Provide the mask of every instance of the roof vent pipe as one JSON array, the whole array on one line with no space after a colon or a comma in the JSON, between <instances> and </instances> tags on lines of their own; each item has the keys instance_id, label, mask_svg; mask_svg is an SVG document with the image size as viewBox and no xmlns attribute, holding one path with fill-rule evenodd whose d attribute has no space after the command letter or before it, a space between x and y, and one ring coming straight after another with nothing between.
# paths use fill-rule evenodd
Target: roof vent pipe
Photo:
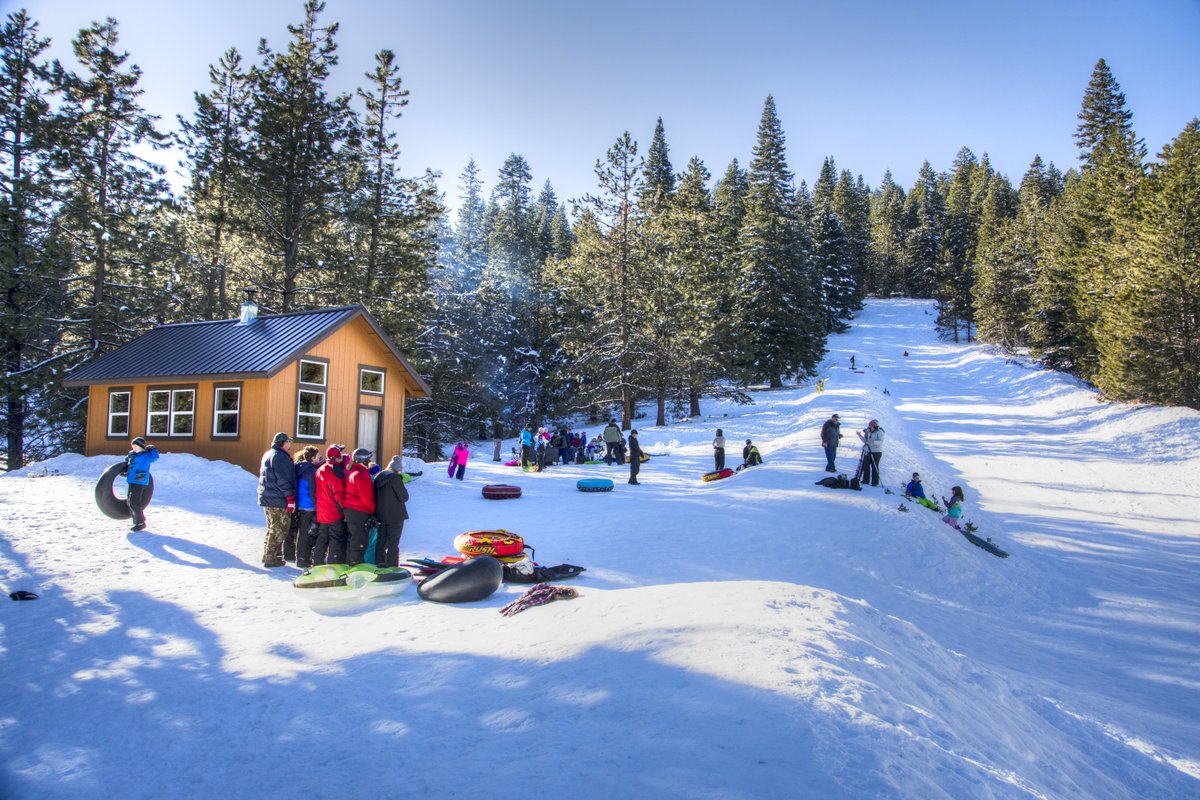
<instances>
[{"instance_id":1,"label":"roof vent pipe","mask_svg":"<svg viewBox=\"0 0 1200 800\"><path fill-rule=\"evenodd\" d=\"M258 307L254 299L256 293L256 289L246 289L246 300L240 305L240 317L239 324L244 325L252 323L257 317L258 311Z\"/></svg>"}]
</instances>

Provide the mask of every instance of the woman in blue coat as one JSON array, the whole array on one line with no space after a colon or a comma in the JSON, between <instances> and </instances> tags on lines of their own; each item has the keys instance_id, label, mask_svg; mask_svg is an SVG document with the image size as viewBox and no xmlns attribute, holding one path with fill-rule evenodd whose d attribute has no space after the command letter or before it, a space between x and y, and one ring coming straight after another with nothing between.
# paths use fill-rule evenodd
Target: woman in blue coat
<instances>
[{"instance_id":1,"label":"woman in blue coat","mask_svg":"<svg viewBox=\"0 0 1200 800\"><path fill-rule=\"evenodd\" d=\"M160 457L155 446L148 446L143 437L137 437L131 441L131 449L126 458L127 504L131 512L133 524L130 531L139 531L146 528L146 519L143 511L147 504L146 496L150 479L150 465Z\"/></svg>"}]
</instances>

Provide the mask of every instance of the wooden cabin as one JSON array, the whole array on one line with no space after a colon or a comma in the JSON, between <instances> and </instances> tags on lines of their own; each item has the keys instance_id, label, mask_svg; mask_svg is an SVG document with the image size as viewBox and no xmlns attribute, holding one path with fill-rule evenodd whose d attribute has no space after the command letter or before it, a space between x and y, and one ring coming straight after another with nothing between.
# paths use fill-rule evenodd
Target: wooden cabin
<instances>
[{"instance_id":1,"label":"wooden cabin","mask_svg":"<svg viewBox=\"0 0 1200 800\"><path fill-rule=\"evenodd\" d=\"M185 452L238 465L255 474L277 431L287 432L294 440L292 454L311 443L323 453L329 444L368 448L382 464L402 452L406 399L430 396L430 389L364 307L358 305L260 317L256 304L246 301L240 319L161 325L77 370L64 385L89 387L86 455L125 455L132 437L142 436L162 452Z\"/></svg>"}]
</instances>

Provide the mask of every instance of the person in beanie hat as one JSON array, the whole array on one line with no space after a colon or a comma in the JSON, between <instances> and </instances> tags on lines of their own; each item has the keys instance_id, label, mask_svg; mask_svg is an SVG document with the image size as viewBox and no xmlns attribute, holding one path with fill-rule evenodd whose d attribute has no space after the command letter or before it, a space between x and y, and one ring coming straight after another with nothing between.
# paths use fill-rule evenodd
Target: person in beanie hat
<instances>
[{"instance_id":1,"label":"person in beanie hat","mask_svg":"<svg viewBox=\"0 0 1200 800\"><path fill-rule=\"evenodd\" d=\"M841 439L839 414L834 413L824 424L821 431L821 444L824 449L827 461L825 472L836 472L835 462L838 445Z\"/></svg>"},{"instance_id":2,"label":"person in beanie hat","mask_svg":"<svg viewBox=\"0 0 1200 800\"><path fill-rule=\"evenodd\" d=\"M131 531L139 531L146 528L146 520L144 510L147 504L146 495L149 489L150 477L150 465L160 457L155 446L148 446L144 437L137 437L131 441L131 449L126 458L127 504L131 513L132 521Z\"/></svg>"},{"instance_id":3,"label":"person in beanie hat","mask_svg":"<svg viewBox=\"0 0 1200 800\"><path fill-rule=\"evenodd\" d=\"M296 507L297 481L296 472L290 455L291 437L282 431L274 435L272 447L262 457L259 476L258 503L264 509L267 525L267 531L263 554L263 566L269 568L285 566L282 550L290 528L291 517Z\"/></svg>"},{"instance_id":4,"label":"person in beanie hat","mask_svg":"<svg viewBox=\"0 0 1200 800\"><path fill-rule=\"evenodd\" d=\"M743 462L739 469L762 464L762 458L756 446L754 446L751 439L747 439L743 451Z\"/></svg>"},{"instance_id":5,"label":"person in beanie hat","mask_svg":"<svg viewBox=\"0 0 1200 800\"><path fill-rule=\"evenodd\" d=\"M878 420L872 419L865 430L856 434L864 443L865 452L862 462L862 482L878 487L880 478L879 466L881 458L884 438L884 430L879 425Z\"/></svg>"},{"instance_id":6,"label":"person in beanie hat","mask_svg":"<svg viewBox=\"0 0 1200 800\"><path fill-rule=\"evenodd\" d=\"M326 462L316 470L316 509L317 537L312 550L312 565L328 564L341 564L346 562L347 535L344 516L347 472L346 467L348 456L343 455L344 445L330 445L326 452Z\"/></svg>"},{"instance_id":7,"label":"person in beanie hat","mask_svg":"<svg viewBox=\"0 0 1200 800\"><path fill-rule=\"evenodd\" d=\"M713 442L715 471L719 472L724 469L725 459L725 446L726 444L722 429L717 429Z\"/></svg>"},{"instance_id":8,"label":"person in beanie hat","mask_svg":"<svg viewBox=\"0 0 1200 800\"><path fill-rule=\"evenodd\" d=\"M406 506L409 496L402 474L402 458L398 455L392 458L386 469L380 472L374 477L375 515L380 524L375 553L375 565L381 567L394 567L399 565L399 555L398 544L402 534L404 522L408 517Z\"/></svg>"}]
</instances>

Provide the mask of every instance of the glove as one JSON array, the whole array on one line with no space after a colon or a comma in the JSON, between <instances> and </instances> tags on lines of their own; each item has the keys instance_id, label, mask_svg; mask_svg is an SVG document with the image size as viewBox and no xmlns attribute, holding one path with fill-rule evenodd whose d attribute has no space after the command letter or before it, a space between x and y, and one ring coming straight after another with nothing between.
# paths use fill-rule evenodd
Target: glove
<instances>
[{"instance_id":1,"label":"glove","mask_svg":"<svg viewBox=\"0 0 1200 800\"><path fill-rule=\"evenodd\" d=\"M295 496L288 496L286 499L286 505L288 513L293 513L296 509L296 500Z\"/></svg>"}]
</instances>

